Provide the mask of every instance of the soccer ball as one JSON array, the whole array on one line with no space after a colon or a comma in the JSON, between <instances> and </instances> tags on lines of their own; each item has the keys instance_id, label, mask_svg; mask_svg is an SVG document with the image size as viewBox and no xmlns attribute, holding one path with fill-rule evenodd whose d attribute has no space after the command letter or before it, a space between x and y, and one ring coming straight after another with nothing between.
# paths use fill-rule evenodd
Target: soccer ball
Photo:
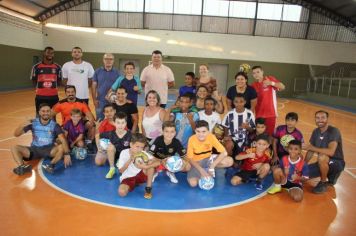
<instances>
[{"instance_id":1,"label":"soccer ball","mask_svg":"<svg viewBox=\"0 0 356 236\"><path fill-rule=\"evenodd\" d=\"M214 186L214 178L212 177L203 177L199 179L199 187L204 190L211 190Z\"/></svg>"},{"instance_id":2,"label":"soccer ball","mask_svg":"<svg viewBox=\"0 0 356 236\"><path fill-rule=\"evenodd\" d=\"M102 150L107 150L107 149L109 145L110 144L111 144L110 140L108 139L103 138L99 140L99 144Z\"/></svg>"},{"instance_id":3,"label":"soccer ball","mask_svg":"<svg viewBox=\"0 0 356 236\"><path fill-rule=\"evenodd\" d=\"M147 164L149 160L149 158L146 152L142 151L140 152L134 156L134 161L132 162L136 165L137 164L145 164L143 163Z\"/></svg>"},{"instance_id":4,"label":"soccer ball","mask_svg":"<svg viewBox=\"0 0 356 236\"><path fill-rule=\"evenodd\" d=\"M87 149L85 148L78 147L74 147L72 151L75 158L75 159L80 160L84 160L87 156Z\"/></svg>"},{"instance_id":5,"label":"soccer ball","mask_svg":"<svg viewBox=\"0 0 356 236\"><path fill-rule=\"evenodd\" d=\"M109 102L114 103L116 102L117 98L117 96L115 92L111 92L108 96L107 99L108 97Z\"/></svg>"},{"instance_id":6,"label":"soccer ball","mask_svg":"<svg viewBox=\"0 0 356 236\"><path fill-rule=\"evenodd\" d=\"M239 68L240 73L241 72L244 72L246 74L250 71L251 67L249 64L243 63L245 64L241 64Z\"/></svg>"},{"instance_id":7,"label":"soccer ball","mask_svg":"<svg viewBox=\"0 0 356 236\"><path fill-rule=\"evenodd\" d=\"M167 170L171 172L177 172L181 170L183 166L183 160L178 156L172 156L168 158L167 157L166 166Z\"/></svg>"},{"instance_id":8,"label":"soccer ball","mask_svg":"<svg viewBox=\"0 0 356 236\"><path fill-rule=\"evenodd\" d=\"M285 134L287 135L282 136L280 140L280 144L284 147L283 148L287 150L289 142L293 140L295 140L295 138L291 135L289 134Z\"/></svg>"}]
</instances>

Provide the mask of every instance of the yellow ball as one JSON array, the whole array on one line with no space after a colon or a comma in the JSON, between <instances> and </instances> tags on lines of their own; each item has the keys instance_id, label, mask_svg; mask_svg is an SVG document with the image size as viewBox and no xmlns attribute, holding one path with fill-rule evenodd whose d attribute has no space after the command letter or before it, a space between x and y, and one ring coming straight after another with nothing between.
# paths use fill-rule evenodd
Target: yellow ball
<instances>
[{"instance_id":1,"label":"yellow ball","mask_svg":"<svg viewBox=\"0 0 356 236\"><path fill-rule=\"evenodd\" d=\"M295 139L292 135L288 134L287 134L283 136L282 136L280 140L280 143L286 150L290 141L295 140Z\"/></svg>"},{"instance_id":2,"label":"yellow ball","mask_svg":"<svg viewBox=\"0 0 356 236\"><path fill-rule=\"evenodd\" d=\"M251 70L251 66L249 64L243 63L245 64L241 64L239 70L241 72L243 72L247 74Z\"/></svg>"}]
</instances>

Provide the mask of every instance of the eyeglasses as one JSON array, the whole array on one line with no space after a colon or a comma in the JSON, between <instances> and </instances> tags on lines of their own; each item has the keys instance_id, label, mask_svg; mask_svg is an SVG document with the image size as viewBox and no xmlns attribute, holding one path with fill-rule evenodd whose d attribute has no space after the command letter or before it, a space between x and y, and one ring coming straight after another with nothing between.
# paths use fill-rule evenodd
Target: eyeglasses
<instances>
[{"instance_id":1,"label":"eyeglasses","mask_svg":"<svg viewBox=\"0 0 356 236\"><path fill-rule=\"evenodd\" d=\"M112 58L104 58L104 60L115 60Z\"/></svg>"}]
</instances>

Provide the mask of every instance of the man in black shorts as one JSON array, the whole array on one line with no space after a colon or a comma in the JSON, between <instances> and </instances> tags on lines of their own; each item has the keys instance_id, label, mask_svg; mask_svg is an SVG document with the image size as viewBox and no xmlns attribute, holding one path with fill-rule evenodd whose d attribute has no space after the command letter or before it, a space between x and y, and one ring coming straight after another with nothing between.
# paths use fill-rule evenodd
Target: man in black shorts
<instances>
[{"instance_id":1,"label":"man in black shorts","mask_svg":"<svg viewBox=\"0 0 356 236\"><path fill-rule=\"evenodd\" d=\"M50 157L52 159L50 163L42 166L48 173L53 173L54 169L56 163L61 160L64 154L64 163L65 167L71 165L71 159L69 152L68 144L61 128L55 121L51 119L51 107L47 104L41 104L39 107L39 117L24 123L17 127L14 133L15 137L18 137L30 130L32 131L33 140L30 147L27 146L17 145L11 148L11 151L14 159L18 166L12 170L16 175L22 175L32 170L32 166L24 163L24 161L29 161L33 159ZM62 144L55 145L55 141L57 137Z\"/></svg>"},{"instance_id":2,"label":"man in black shorts","mask_svg":"<svg viewBox=\"0 0 356 236\"><path fill-rule=\"evenodd\" d=\"M314 193L324 193L327 189L327 185L335 185L342 171L344 170L345 164L342 145L342 140L340 132L338 129L328 124L328 119L329 115L327 111L320 110L315 113L315 121L318 128L314 129L310 139L310 145L305 145L304 149L308 151L306 157L306 161L309 165L310 178L320 176L321 180L313 190ZM312 159L317 159L316 163L312 163Z\"/></svg>"}]
</instances>

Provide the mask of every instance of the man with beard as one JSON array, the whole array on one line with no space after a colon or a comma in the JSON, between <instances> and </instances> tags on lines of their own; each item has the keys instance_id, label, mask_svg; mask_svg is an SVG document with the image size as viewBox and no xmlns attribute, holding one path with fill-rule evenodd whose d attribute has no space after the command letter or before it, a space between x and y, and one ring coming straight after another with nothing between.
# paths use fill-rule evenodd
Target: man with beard
<instances>
[{"instance_id":1,"label":"man with beard","mask_svg":"<svg viewBox=\"0 0 356 236\"><path fill-rule=\"evenodd\" d=\"M305 145L304 149L308 151L306 157L306 161L309 165L310 177L315 177L320 176L321 179L318 184L314 187L313 192L316 193L324 193L327 189L327 185L335 185L342 171L344 170L345 164L342 145L342 140L340 132L338 129L328 124L328 119L329 115L327 111L320 110L315 113L315 120L317 127L313 132L311 136L309 145ZM316 163L311 164L312 159L317 159Z\"/></svg>"},{"instance_id":2,"label":"man with beard","mask_svg":"<svg viewBox=\"0 0 356 236\"><path fill-rule=\"evenodd\" d=\"M35 105L36 107L36 114L38 114L39 109L39 105L43 103L47 103L51 108L59 101L58 94L58 87L61 82L61 68L58 64L53 62L54 54L54 49L51 47L46 47L43 52L43 57L42 61L33 66L31 73L31 79L36 89Z\"/></svg>"},{"instance_id":3,"label":"man with beard","mask_svg":"<svg viewBox=\"0 0 356 236\"><path fill-rule=\"evenodd\" d=\"M57 162L61 160L64 154L64 163L65 167L71 166L71 159L67 142L62 130L58 124L53 120L51 118L51 107L47 104L39 104L39 117L25 122L16 128L13 136L18 137L30 130L32 131L33 140L30 147L27 146L17 145L11 148L12 155L15 161L18 166L12 170L16 175L22 175L32 170L32 166L23 162L41 158L51 158L50 164L43 165L44 169L49 172L52 173ZM57 137L62 144L56 145L55 143Z\"/></svg>"}]
</instances>

